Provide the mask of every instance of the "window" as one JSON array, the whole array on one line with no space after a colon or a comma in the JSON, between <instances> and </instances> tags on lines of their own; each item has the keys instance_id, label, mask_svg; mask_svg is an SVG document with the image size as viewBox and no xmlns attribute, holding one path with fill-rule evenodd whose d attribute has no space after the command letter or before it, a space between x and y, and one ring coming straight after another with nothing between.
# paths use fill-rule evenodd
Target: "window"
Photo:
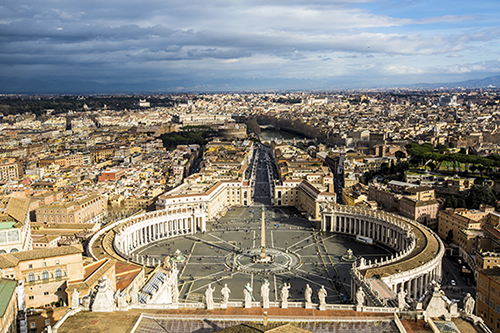
<instances>
[{"instance_id":1,"label":"window","mask_svg":"<svg viewBox=\"0 0 500 333\"><path fill-rule=\"evenodd\" d=\"M47 266L46 262L43 262L42 266L44 267L48 267Z\"/></svg>"},{"instance_id":2,"label":"window","mask_svg":"<svg viewBox=\"0 0 500 333\"><path fill-rule=\"evenodd\" d=\"M35 328L35 322L31 322L30 324L30 328Z\"/></svg>"},{"instance_id":3,"label":"window","mask_svg":"<svg viewBox=\"0 0 500 333\"><path fill-rule=\"evenodd\" d=\"M492 300L490 300L490 307L493 309L495 305L494 301Z\"/></svg>"},{"instance_id":4,"label":"window","mask_svg":"<svg viewBox=\"0 0 500 333\"><path fill-rule=\"evenodd\" d=\"M44 296L46 296L50 294L48 293L50 292L46 291L44 292Z\"/></svg>"},{"instance_id":5,"label":"window","mask_svg":"<svg viewBox=\"0 0 500 333\"><path fill-rule=\"evenodd\" d=\"M55 274L56 278L61 278L61 271L58 267L58 269L56 269Z\"/></svg>"},{"instance_id":6,"label":"window","mask_svg":"<svg viewBox=\"0 0 500 333\"><path fill-rule=\"evenodd\" d=\"M28 282L34 282L35 280L34 274L33 273L29 273L28 278Z\"/></svg>"},{"instance_id":7,"label":"window","mask_svg":"<svg viewBox=\"0 0 500 333\"><path fill-rule=\"evenodd\" d=\"M50 319L46 319L45 321L45 325L50 325Z\"/></svg>"},{"instance_id":8,"label":"window","mask_svg":"<svg viewBox=\"0 0 500 333\"><path fill-rule=\"evenodd\" d=\"M493 292L495 292L495 288L493 287L491 287L491 292L495 293Z\"/></svg>"},{"instance_id":9,"label":"window","mask_svg":"<svg viewBox=\"0 0 500 333\"><path fill-rule=\"evenodd\" d=\"M33 300L34 298L34 296L29 296L29 300Z\"/></svg>"},{"instance_id":10,"label":"window","mask_svg":"<svg viewBox=\"0 0 500 333\"><path fill-rule=\"evenodd\" d=\"M33 267L33 265L31 264L29 264L29 269L32 269Z\"/></svg>"},{"instance_id":11,"label":"window","mask_svg":"<svg viewBox=\"0 0 500 333\"><path fill-rule=\"evenodd\" d=\"M44 280L48 280L49 276L47 271L43 271L42 274L42 279Z\"/></svg>"}]
</instances>

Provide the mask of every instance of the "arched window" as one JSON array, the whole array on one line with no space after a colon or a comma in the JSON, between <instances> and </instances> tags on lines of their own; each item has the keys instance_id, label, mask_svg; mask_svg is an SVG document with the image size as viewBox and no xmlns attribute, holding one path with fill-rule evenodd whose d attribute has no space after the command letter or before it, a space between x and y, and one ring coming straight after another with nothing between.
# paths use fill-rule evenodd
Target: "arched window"
<instances>
[{"instance_id":1,"label":"arched window","mask_svg":"<svg viewBox=\"0 0 500 333\"><path fill-rule=\"evenodd\" d=\"M43 271L42 274L42 279L44 280L48 280L49 276L47 271Z\"/></svg>"},{"instance_id":2,"label":"arched window","mask_svg":"<svg viewBox=\"0 0 500 333\"><path fill-rule=\"evenodd\" d=\"M12 248L10 252L13 253L18 252L20 251L16 248Z\"/></svg>"},{"instance_id":3,"label":"arched window","mask_svg":"<svg viewBox=\"0 0 500 333\"><path fill-rule=\"evenodd\" d=\"M29 273L28 278L28 282L33 282L35 281L35 277L33 273Z\"/></svg>"},{"instance_id":4,"label":"arched window","mask_svg":"<svg viewBox=\"0 0 500 333\"><path fill-rule=\"evenodd\" d=\"M7 253L5 250L0 250L0 254L3 254Z\"/></svg>"},{"instance_id":5,"label":"arched window","mask_svg":"<svg viewBox=\"0 0 500 333\"><path fill-rule=\"evenodd\" d=\"M61 278L61 271L58 267L58 269L56 269L55 274L56 278Z\"/></svg>"}]
</instances>

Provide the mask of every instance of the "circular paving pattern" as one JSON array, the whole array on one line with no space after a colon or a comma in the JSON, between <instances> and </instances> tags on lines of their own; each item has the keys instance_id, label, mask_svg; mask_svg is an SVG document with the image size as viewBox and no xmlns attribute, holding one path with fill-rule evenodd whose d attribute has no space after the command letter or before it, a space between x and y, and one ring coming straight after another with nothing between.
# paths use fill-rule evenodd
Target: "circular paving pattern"
<instances>
[{"instance_id":1,"label":"circular paving pattern","mask_svg":"<svg viewBox=\"0 0 500 333\"><path fill-rule=\"evenodd\" d=\"M270 248L266 250L266 254L269 259L269 262L259 262L261 251L260 249L251 249L242 254L232 255L228 255L226 258L226 267L230 269L235 266L237 271L253 274L259 274L264 276L270 274L278 274L283 273L300 268L301 264L300 256L290 251L286 251Z\"/></svg>"}]
</instances>

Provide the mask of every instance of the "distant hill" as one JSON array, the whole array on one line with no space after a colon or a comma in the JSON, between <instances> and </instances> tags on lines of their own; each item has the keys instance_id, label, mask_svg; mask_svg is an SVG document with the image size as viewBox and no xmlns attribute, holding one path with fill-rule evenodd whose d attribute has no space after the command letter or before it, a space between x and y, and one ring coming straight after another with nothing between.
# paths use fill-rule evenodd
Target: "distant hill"
<instances>
[{"instance_id":1,"label":"distant hill","mask_svg":"<svg viewBox=\"0 0 500 333\"><path fill-rule=\"evenodd\" d=\"M18 93L33 94L76 94L109 93L113 94L126 93L169 93L192 92L227 92L250 91L275 91L294 90L298 91L341 90L347 89L352 90L360 89L393 88L401 87L419 89L456 88L477 88L500 87L500 75L459 82L437 83L431 84L425 83L395 86L384 84L376 86L366 80L362 80L346 77L331 79L270 78L238 78L216 79L201 81L197 81L191 78L186 78L174 80L151 80L134 83L104 83L92 81L76 80L52 80L9 78L0 78L0 94Z\"/></svg>"},{"instance_id":2,"label":"distant hill","mask_svg":"<svg viewBox=\"0 0 500 333\"><path fill-rule=\"evenodd\" d=\"M500 87L500 75L495 76L490 76L485 78L462 81L458 82L440 83L429 84L425 83L408 85L408 87L421 88L429 88L429 89L442 87L445 88L479 88Z\"/></svg>"}]
</instances>

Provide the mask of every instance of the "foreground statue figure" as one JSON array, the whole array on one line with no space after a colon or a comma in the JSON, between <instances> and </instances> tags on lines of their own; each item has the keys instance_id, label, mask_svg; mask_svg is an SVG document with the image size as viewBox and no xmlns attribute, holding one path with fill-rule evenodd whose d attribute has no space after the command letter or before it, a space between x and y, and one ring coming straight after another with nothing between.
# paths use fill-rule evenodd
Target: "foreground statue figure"
<instances>
[{"instance_id":1,"label":"foreground statue figure","mask_svg":"<svg viewBox=\"0 0 500 333\"><path fill-rule=\"evenodd\" d=\"M269 288L270 284L267 279L266 279L264 283L262 284L261 289L261 296L263 307L264 308L269 308L269 293L270 289Z\"/></svg>"},{"instance_id":2,"label":"foreground statue figure","mask_svg":"<svg viewBox=\"0 0 500 333\"><path fill-rule=\"evenodd\" d=\"M288 304L289 290L291 286L290 284L285 283L282 288L280 293L282 304L282 308L288 308Z\"/></svg>"},{"instance_id":3,"label":"foreground statue figure","mask_svg":"<svg viewBox=\"0 0 500 333\"><path fill-rule=\"evenodd\" d=\"M229 295L231 292L229 288L228 289L227 284L225 284L223 289L221 291L221 296L222 298L221 303L227 305L229 299Z\"/></svg>"},{"instance_id":4,"label":"foreground statue figure","mask_svg":"<svg viewBox=\"0 0 500 333\"><path fill-rule=\"evenodd\" d=\"M310 284L306 284L305 297L306 304L307 303L312 303L312 292L313 294L312 288L308 285Z\"/></svg>"},{"instance_id":5,"label":"foreground statue figure","mask_svg":"<svg viewBox=\"0 0 500 333\"><path fill-rule=\"evenodd\" d=\"M362 288L363 287L359 287L357 292L356 293L356 305L361 306L365 305L364 304L365 293L364 292Z\"/></svg>"},{"instance_id":6,"label":"foreground statue figure","mask_svg":"<svg viewBox=\"0 0 500 333\"><path fill-rule=\"evenodd\" d=\"M245 308L251 308L251 303L253 298L252 293L253 289L250 284L251 283L247 283L244 288L244 302Z\"/></svg>"},{"instance_id":7,"label":"foreground statue figure","mask_svg":"<svg viewBox=\"0 0 500 333\"><path fill-rule=\"evenodd\" d=\"M72 308L77 308L79 306L79 302L80 292L75 289L77 288L74 288L73 293L71 299L72 305L71 303Z\"/></svg>"},{"instance_id":8,"label":"foreground statue figure","mask_svg":"<svg viewBox=\"0 0 500 333\"><path fill-rule=\"evenodd\" d=\"M475 302L474 298L469 294L471 293L467 293L466 297L464 299L464 312L467 314L472 315L474 311Z\"/></svg>"},{"instance_id":9,"label":"foreground statue figure","mask_svg":"<svg viewBox=\"0 0 500 333\"><path fill-rule=\"evenodd\" d=\"M397 293L398 303L398 308L400 309L404 309L406 304L406 293L402 288L398 294Z\"/></svg>"},{"instance_id":10,"label":"foreground statue figure","mask_svg":"<svg viewBox=\"0 0 500 333\"><path fill-rule=\"evenodd\" d=\"M214 307L213 297L213 293L215 290L215 288L211 289L211 284L209 284L205 292L205 299L206 305L208 310L212 310Z\"/></svg>"},{"instance_id":11,"label":"foreground statue figure","mask_svg":"<svg viewBox=\"0 0 500 333\"><path fill-rule=\"evenodd\" d=\"M324 286L323 284L318 292L319 304L319 309L322 310L326 310L326 302L327 292Z\"/></svg>"}]
</instances>

